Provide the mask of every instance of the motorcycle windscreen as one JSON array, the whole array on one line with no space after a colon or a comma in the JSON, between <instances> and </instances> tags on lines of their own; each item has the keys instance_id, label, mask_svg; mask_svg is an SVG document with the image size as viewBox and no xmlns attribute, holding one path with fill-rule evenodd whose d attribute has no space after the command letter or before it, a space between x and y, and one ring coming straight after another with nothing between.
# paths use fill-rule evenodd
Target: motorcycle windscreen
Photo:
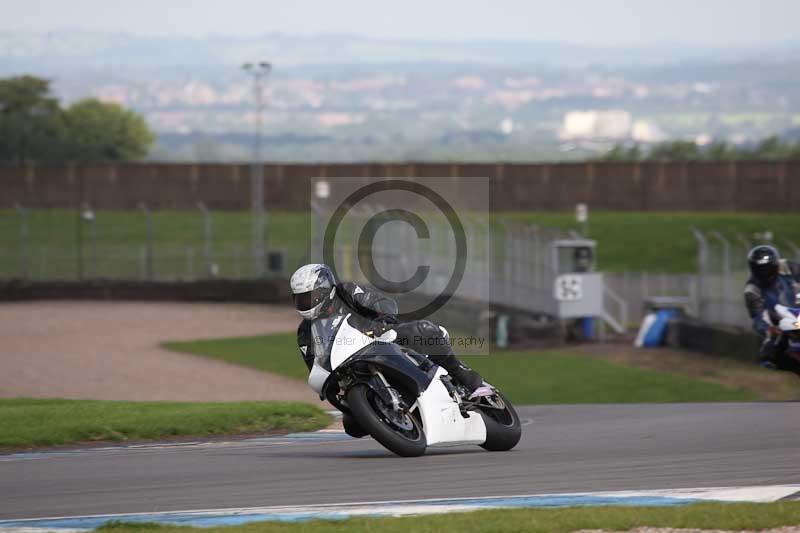
<instances>
[{"instance_id":1,"label":"motorcycle windscreen","mask_svg":"<svg viewBox=\"0 0 800 533\"><path fill-rule=\"evenodd\" d=\"M341 364L351 356L379 340L383 342L391 342L396 337L396 333L392 331L377 339L366 335L350 324L348 320L351 314L316 319L311 325L311 333L315 356L315 364L329 372Z\"/></svg>"}]
</instances>

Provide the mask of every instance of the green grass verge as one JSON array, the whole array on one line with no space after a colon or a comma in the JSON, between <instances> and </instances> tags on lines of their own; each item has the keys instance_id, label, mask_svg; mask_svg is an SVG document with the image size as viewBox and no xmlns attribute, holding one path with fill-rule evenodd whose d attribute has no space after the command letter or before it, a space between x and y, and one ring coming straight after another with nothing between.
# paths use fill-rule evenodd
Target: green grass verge
<instances>
[{"instance_id":1,"label":"green grass verge","mask_svg":"<svg viewBox=\"0 0 800 533\"><path fill-rule=\"evenodd\" d=\"M781 245L781 239L800 241L800 218L797 214L668 212L629 212L597 211L590 214L589 235L598 241L598 263L601 270L611 271L690 272L696 270L696 243L689 230L692 225L705 230L716 229L734 239L737 234L748 236L771 229ZM78 218L74 211L59 209L30 211L29 267L36 276L46 262L45 277L75 277L77 268L76 246ZM147 230L145 217L140 212L98 211L96 215L98 274L108 277L137 277L141 275L139 254L146 241ZM199 273L203 251L203 218L199 212L159 211L153 214L156 272L160 276L187 276L188 248L194 249L195 271ZM249 265L247 252L251 242L251 220L249 212L213 212L213 253L222 277L234 277L247 274ZM268 230L270 246L287 250L289 268L303 261L308 252L312 221L308 213L277 212L269 213ZM14 210L0 210L0 248L14 253L0 257L0 278L18 274L23 263L17 253L20 240L20 219ZM565 229L578 228L571 212L541 212L497 213L495 217ZM88 224L83 223L84 253L87 263L91 254ZM43 256L42 246L58 247L60 256L52 248L49 256ZM128 246L125 254L114 246Z\"/></svg>"},{"instance_id":2,"label":"green grass verge","mask_svg":"<svg viewBox=\"0 0 800 533\"><path fill-rule=\"evenodd\" d=\"M754 530L800 525L800 502L787 501L766 504L730 503L705 503L674 507L578 507L555 509L497 510L414 517L390 518L355 518L339 521L314 521L294 524L271 522L262 522L226 527L198 528L117 522L103 526L98 530L118 533L156 531L161 533L194 531L236 533L260 533L264 532L287 533L303 532L312 533L346 533L380 531L384 533L405 533L409 531L424 533L449 533L518 532L563 533L586 529L625 530L649 526L655 527L742 530Z\"/></svg>"},{"instance_id":3,"label":"green grass verge","mask_svg":"<svg viewBox=\"0 0 800 533\"><path fill-rule=\"evenodd\" d=\"M538 352L534 354L521 352L499 352L493 355L464 357L464 361L497 386L517 404L610 403L652 403L730 401L743 401L756 399L752 393L667 372L637 368L564 352Z\"/></svg>"},{"instance_id":4,"label":"green grass verge","mask_svg":"<svg viewBox=\"0 0 800 533\"><path fill-rule=\"evenodd\" d=\"M518 404L597 403L694 402L713 401L741 401L757 399L753 393L666 372L630 367L585 356L573 355L566 352L537 352L533 353L497 351L493 356L464 356L464 360ZM299 355L294 334L275 334L269 336L234 338L166 343L167 348L187 353L204 356L304 380L308 373Z\"/></svg>"},{"instance_id":5,"label":"green grass verge","mask_svg":"<svg viewBox=\"0 0 800 533\"><path fill-rule=\"evenodd\" d=\"M23 398L19 399L0 399L0 448L15 448L62 445L88 441L117 441L187 436L201 436L278 430L286 432L315 430L326 426L330 420L329 415L317 407L301 403L277 402L201 403L175 402L136 402Z\"/></svg>"},{"instance_id":6,"label":"green grass verge","mask_svg":"<svg viewBox=\"0 0 800 533\"><path fill-rule=\"evenodd\" d=\"M693 272L697 270L697 244L689 229L692 225L703 231L717 230L731 239L734 246L735 259L740 257L743 268L745 252L735 237L739 234L751 239L753 233L769 230L776 236L778 248L783 248L786 255L791 252L782 245L782 239L789 239L796 242L800 241L800 214L734 213L660 212L607 212L599 211L590 213L588 233L590 238L598 240L597 255L598 269L611 272L638 271L661 272ZM504 213L504 217L521 222L535 223L542 226L566 229L578 229L573 213Z\"/></svg>"},{"instance_id":7,"label":"green grass verge","mask_svg":"<svg viewBox=\"0 0 800 533\"><path fill-rule=\"evenodd\" d=\"M307 379L308 371L300 356L295 334L285 333L263 336L237 337L203 340L169 342L162 344L165 348L184 353L209 357L227 362L293 378L303 380Z\"/></svg>"}]
</instances>

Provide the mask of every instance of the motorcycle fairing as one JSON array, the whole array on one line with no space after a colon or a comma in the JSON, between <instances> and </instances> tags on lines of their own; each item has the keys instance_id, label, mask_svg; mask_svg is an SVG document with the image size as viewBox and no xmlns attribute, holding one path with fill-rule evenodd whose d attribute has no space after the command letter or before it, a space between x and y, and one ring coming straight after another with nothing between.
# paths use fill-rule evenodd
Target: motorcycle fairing
<instances>
[{"instance_id":1,"label":"motorcycle fairing","mask_svg":"<svg viewBox=\"0 0 800 533\"><path fill-rule=\"evenodd\" d=\"M428 388L418 397L417 404L422 421L428 446L452 446L464 444L483 444L486 440L486 426L479 413L472 411L468 412L468 419L462 416L459 406L455 403L440 378L448 373L442 368L436 366L436 373Z\"/></svg>"},{"instance_id":2,"label":"motorcycle fairing","mask_svg":"<svg viewBox=\"0 0 800 533\"><path fill-rule=\"evenodd\" d=\"M307 382L323 399L330 396L327 391L329 385L337 380L337 370L342 370L355 363L364 362L381 367L385 373L396 378L416 396L426 389L433 378L435 366L426 358L418 354L407 353L391 341L397 336L393 329L376 338L367 336L350 324L348 315L315 320L312 326L312 338L315 345L315 360Z\"/></svg>"},{"instance_id":3,"label":"motorcycle fairing","mask_svg":"<svg viewBox=\"0 0 800 533\"><path fill-rule=\"evenodd\" d=\"M326 398L335 406L346 409L338 404L336 396L339 374L355 365L363 363L379 368L389 381L401 385L417 398L415 405L422 423L428 446L449 446L465 444L483 444L486 440L486 427L482 417L476 412L468 412L465 418L458 404L440 379L448 373L420 354L404 352L400 347L391 342L392 338L386 335L378 338L369 337L350 324L349 315L318 319L312 326L312 334L315 345L315 361L309 376L309 385L320 394L320 398ZM371 387L379 394L385 393L385 388L373 375L365 379L357 378L359 382Z\"/></svg>"}]
</instances>

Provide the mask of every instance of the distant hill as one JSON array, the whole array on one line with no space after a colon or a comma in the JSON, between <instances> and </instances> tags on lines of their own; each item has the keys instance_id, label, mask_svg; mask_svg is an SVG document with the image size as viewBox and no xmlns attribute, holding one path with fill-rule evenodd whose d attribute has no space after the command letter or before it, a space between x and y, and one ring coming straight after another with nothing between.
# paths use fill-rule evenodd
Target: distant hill
<instances>
[{"instance_id":1,"label":"distant hill","mask_svg":"<svg viewBox=\"0 0 800 533\"><path fill-rule=\"evenodd\" d=\"M380 63L435 62L510 65L540 64L561 67L566 66L605 65L609 66L648 65L693 61L738 61L759 57L769 57L774 60L787 59L800 54L800 43L763 47L719 47L666 44L641 47L624 46L610 47L586 46L563 43L528 41L494 41L440 42L369 38L350 35L299 36L274 33L252 38L214 35L202 38L180 37L155 37L85 30L61 30L49 32L0 31L0 72L11 72L35 66L40 69L57 70L73 68L99 69L228 67L255 58L279 58L282 65L287 66Z\"/></svg>"},{"instance_id":2,"label":"distant hill","mask_svg":"<svg viewBox=\"0 0 800 533\"><path fill-rule=\"evenodd\" d=\"M265 84L267 107L263 132L265 153L279 160L328 161L417 159L504 160L577 159L597 156L619 142L653 142L667 138L707 142L720 138L737 144L753 143L770 135L795 135L800 121L800 43L754 47L665 45L605 47L530 41L431 42L338 35L303 36L274 33L261 36L151 37L97 31L65 30L50 32L0 31L0 77L27 73L51 79L54 94L67 104L87 96L117 102L141 113L160 138L150 157L161 160L245 160L252 155L254 116L252 80L238 68L245 61L270 60L275 67Z\"/></svg>"}]
</instances>

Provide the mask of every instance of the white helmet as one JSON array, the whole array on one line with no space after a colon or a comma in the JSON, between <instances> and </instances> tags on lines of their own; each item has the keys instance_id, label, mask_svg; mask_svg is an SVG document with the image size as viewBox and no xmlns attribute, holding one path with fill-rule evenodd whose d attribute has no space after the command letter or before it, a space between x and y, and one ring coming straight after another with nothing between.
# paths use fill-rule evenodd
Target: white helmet
<instances>
[{"instance_id":1,"label":"white helmet","mask_svg":"<svg viewBox=\"0 0 800 533\"><path fill-rule=\"evenodd\" d=\"M335 280L332 270L325 264L308 264L297 269L291 277L290 284L294 305L299 314L305 319L312 320L319 316L324 305L335 296Z\"/></svg>"}]
</instances>

